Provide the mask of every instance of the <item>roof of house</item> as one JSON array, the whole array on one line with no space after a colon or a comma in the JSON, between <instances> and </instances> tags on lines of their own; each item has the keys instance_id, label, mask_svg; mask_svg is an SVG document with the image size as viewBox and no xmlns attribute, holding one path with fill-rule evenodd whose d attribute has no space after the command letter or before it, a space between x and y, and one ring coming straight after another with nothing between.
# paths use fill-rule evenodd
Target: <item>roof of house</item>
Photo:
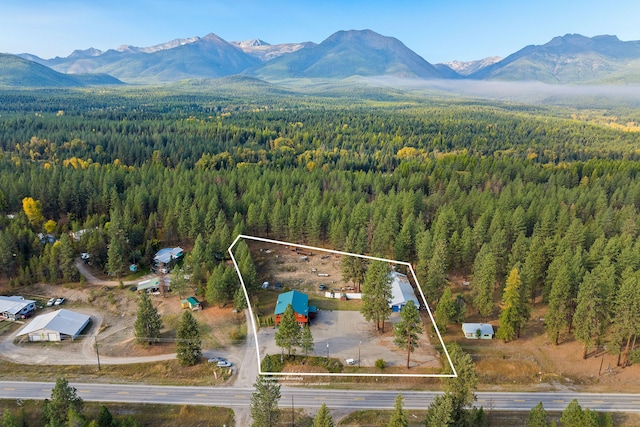
<instances>
[{"instance_id":1,"label":"roof of house","mask_svg":"<svg viewBox=\"0 0 640 427\"><path fill-rule=\"evenodd\" d=\"M173 260L179 258L183 253L183 249L179 247L173 248L164 248L159 250L156 254L154 258L155 262L167 264Z\"/></svg>"},{"instance_id":2,"label":"roof of house","mask_svg":"<svg viewBox=\"0 0 640 427\"><path fill-rule=\"evenodd\" d=\"M462 323L462 329L465 334L470 333L475 334L478 329L480 330L482 335L493 335L494 333L493 327L491 324L475 323Z\"/></svg>"},{"instance_id":3,"label":"roof of house","mask_svg":"<svg viewBox=\"0 0 640 427\"><path fill-rule=\"evenodd\" d=\"M20 296L0 296L0 313L5 313L16 314L20 312L24 307L35 302L34 300L27 300Z\"/></svg>"},{"instance_id":4,"label":"roof of house","mask_svg":"<svg viewBox=\"0 0 640 427\"><path fill-rule=\"evenodd\" d=\"M417 308L421 306L418 299L415 295L414 291L406 275L393 271L389 275L392 279L391 286L392 298L389 304L391 306L402 305L406 304L409 300L413 300Z\"/></svg>"},{"instance_id":5,"label":"roof of house","mask_svg":"<svg viewBox=\"0 0 640 427\"><path fill-rule=\"evenodd\" d=\"M274 313L276 315L284 313L288 305L292 305L294 312L301 315L308 316L309 312L308 299L308 295L301 293L297 291L293 290L293 291L286 292L279 295L275 308Z\"/></svg>"},{"instance_id":6,"label":"roof of house","mask_svg":"<svg viewBox=\"0 0 640 427\"><path fill-rule=\"evenodd\" d=\"M86 326L90 320L90 316L65 309L55 311L38 316L29 322L18 334L18 336L24 335L44 329L54 331L69 336L76 337Z\"/></svg>"},{"instance_id":7,"label":"roof of house","mask_svg":"<svg viewBox=\"0 0 640 427\"><path fill-rule=\"evenodd\" d=\"M138 291L143 290L157 288L161 285L160 284L159 278L152 278L138 283L137 288Z\"/></svg>"}]
</instances>

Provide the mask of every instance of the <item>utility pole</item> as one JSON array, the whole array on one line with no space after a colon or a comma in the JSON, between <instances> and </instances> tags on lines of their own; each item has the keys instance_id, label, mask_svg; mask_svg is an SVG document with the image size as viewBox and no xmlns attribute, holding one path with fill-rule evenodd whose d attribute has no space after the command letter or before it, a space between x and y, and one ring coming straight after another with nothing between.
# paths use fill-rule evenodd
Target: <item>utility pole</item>
<instances>
[{"instance_id":1,"label":"utility pole","mask_svg":"<svg viewBox=\"0 0 640 427\"><path fill-rule=\"evenodd\" d=\"M96 334L94 337L94 344L97 357L98 369L99 372L101 369L99 354L99 350L97 336Z\"/></svg>"},{"instance_id":2,"label":"utility pole","mask_svg":"<svg viewBox=\"0 0 640 427\"><path fill-rule=\"evenodd\" d=\"M361 353L360 349L361 345L362 342L360 340L358 348L358 365L359 369L361 365Z\"/></svg>"}]
</instances>

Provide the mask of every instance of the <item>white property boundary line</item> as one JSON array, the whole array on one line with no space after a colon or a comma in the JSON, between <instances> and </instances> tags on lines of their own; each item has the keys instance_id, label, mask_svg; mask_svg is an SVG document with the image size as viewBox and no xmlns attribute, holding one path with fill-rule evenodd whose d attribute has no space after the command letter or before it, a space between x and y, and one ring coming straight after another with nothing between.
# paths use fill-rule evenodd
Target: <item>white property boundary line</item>
<instances>
[{"instance_id":1,"label":"white property boundary line","mask_svg":"<svg viewBox=\"0 0 640 427\"><path fill-rule=\"evenodd\" d=\"M255 342L258 361L258 369L260 375L298 376L318 376L322 377L331 376L354 377L424 377L447 378L457 378L457 372L453 364L436 324L429 306L419 284L411 263L357 254L286 242L264 238L239 234L229 247L228 250L243 289L251 319ZM407 266L409 269L425 305L435 331L441 344L447 359L452 370L453 374L384 374L362 373L296 373L262 372L257 328L247 289L232 251L233 248L240 239L245 239L280 245L285 245L317 251L321 251L346 256L352 256L376 261L380 261Z\"/></svg>"}]
</instances>

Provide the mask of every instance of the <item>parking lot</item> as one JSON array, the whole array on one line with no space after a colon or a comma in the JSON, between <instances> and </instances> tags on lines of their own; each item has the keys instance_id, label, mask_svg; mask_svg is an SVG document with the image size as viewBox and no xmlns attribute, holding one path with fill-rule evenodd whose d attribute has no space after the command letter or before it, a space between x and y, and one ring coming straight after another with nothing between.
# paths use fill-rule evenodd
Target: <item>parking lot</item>
<instances>
[{"instance_id":1,"label":"parking lot","mask_svg":"<svg viewBox=\"0 0 640 427\"><path fill-rule=\"evenodd\" d=\"M406 350L400 350L393 342L393 323L399 320L399 313L393 313L391 319L385 323L385 334L377 332L373 323L367 323L358 311L319 311L311 324L311 330L314 341L314 349L311 355L335 358L340 359L342 363L346 364L346 359L353 359L363 367L373 367L377 359L383 359L387 366L406 366ZM428 337L424 333L420 335L419 346L411 356L411 367L418 366L429 368L440 366L437 355L431 346ZM262 327L258 333L261 357L267 354L278 354L283 350L276 346L274 338L275 327Z\"/></svg>"}]
</instances>

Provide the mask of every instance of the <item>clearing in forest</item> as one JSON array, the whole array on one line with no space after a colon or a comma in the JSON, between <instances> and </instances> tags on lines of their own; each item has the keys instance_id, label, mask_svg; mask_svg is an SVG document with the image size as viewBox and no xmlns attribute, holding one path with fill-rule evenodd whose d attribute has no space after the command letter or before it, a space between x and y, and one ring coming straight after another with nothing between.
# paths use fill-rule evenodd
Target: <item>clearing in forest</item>
<instances>
[{"instance_id":1,"label":"clearing in forest","mask_svg":"<svg viewBox=\"0 0 640 427\"><path fill-rule=\"evenodd\" d=\"M341 361L344 366L342 373L332 373L310 366L287 366L286 372L264 372L260 366L260 374L299 376L442 377L453 377L457 375L438 329L434 327L434 319L410 263L245 235L239 235L230 246L228 250L242 286L251 316L251 326L255 340L258 361L262 361L265 356L287 354L275 344L274 310L278 296L286 292L296 291L309 296L308 305L317 309L310 322L314 345L308 355ZM406 272L405 282L412 286L419 306L423 332L419 334L418 346L410 355L410 368L406 369L407 349L400 349L394 343L393 325L401 320L400 313L394 311L385 323L384 332L376 330L375 322L367 322L360 311L362 301L356 285L343 279L341 265L347 257L355 257L369 262L378 261L389 263L394 274L401 271ZM234 247L242 239L247 243L262 285L258 291L252 292L247 287L233 252ZM453 374L439 374L441 369L440 356L431 341L436 338L444 353L443 363L448 363ZM380 359L385 361L385 369L378 369L375 363Z\"/></svg>"}]
</instances>

